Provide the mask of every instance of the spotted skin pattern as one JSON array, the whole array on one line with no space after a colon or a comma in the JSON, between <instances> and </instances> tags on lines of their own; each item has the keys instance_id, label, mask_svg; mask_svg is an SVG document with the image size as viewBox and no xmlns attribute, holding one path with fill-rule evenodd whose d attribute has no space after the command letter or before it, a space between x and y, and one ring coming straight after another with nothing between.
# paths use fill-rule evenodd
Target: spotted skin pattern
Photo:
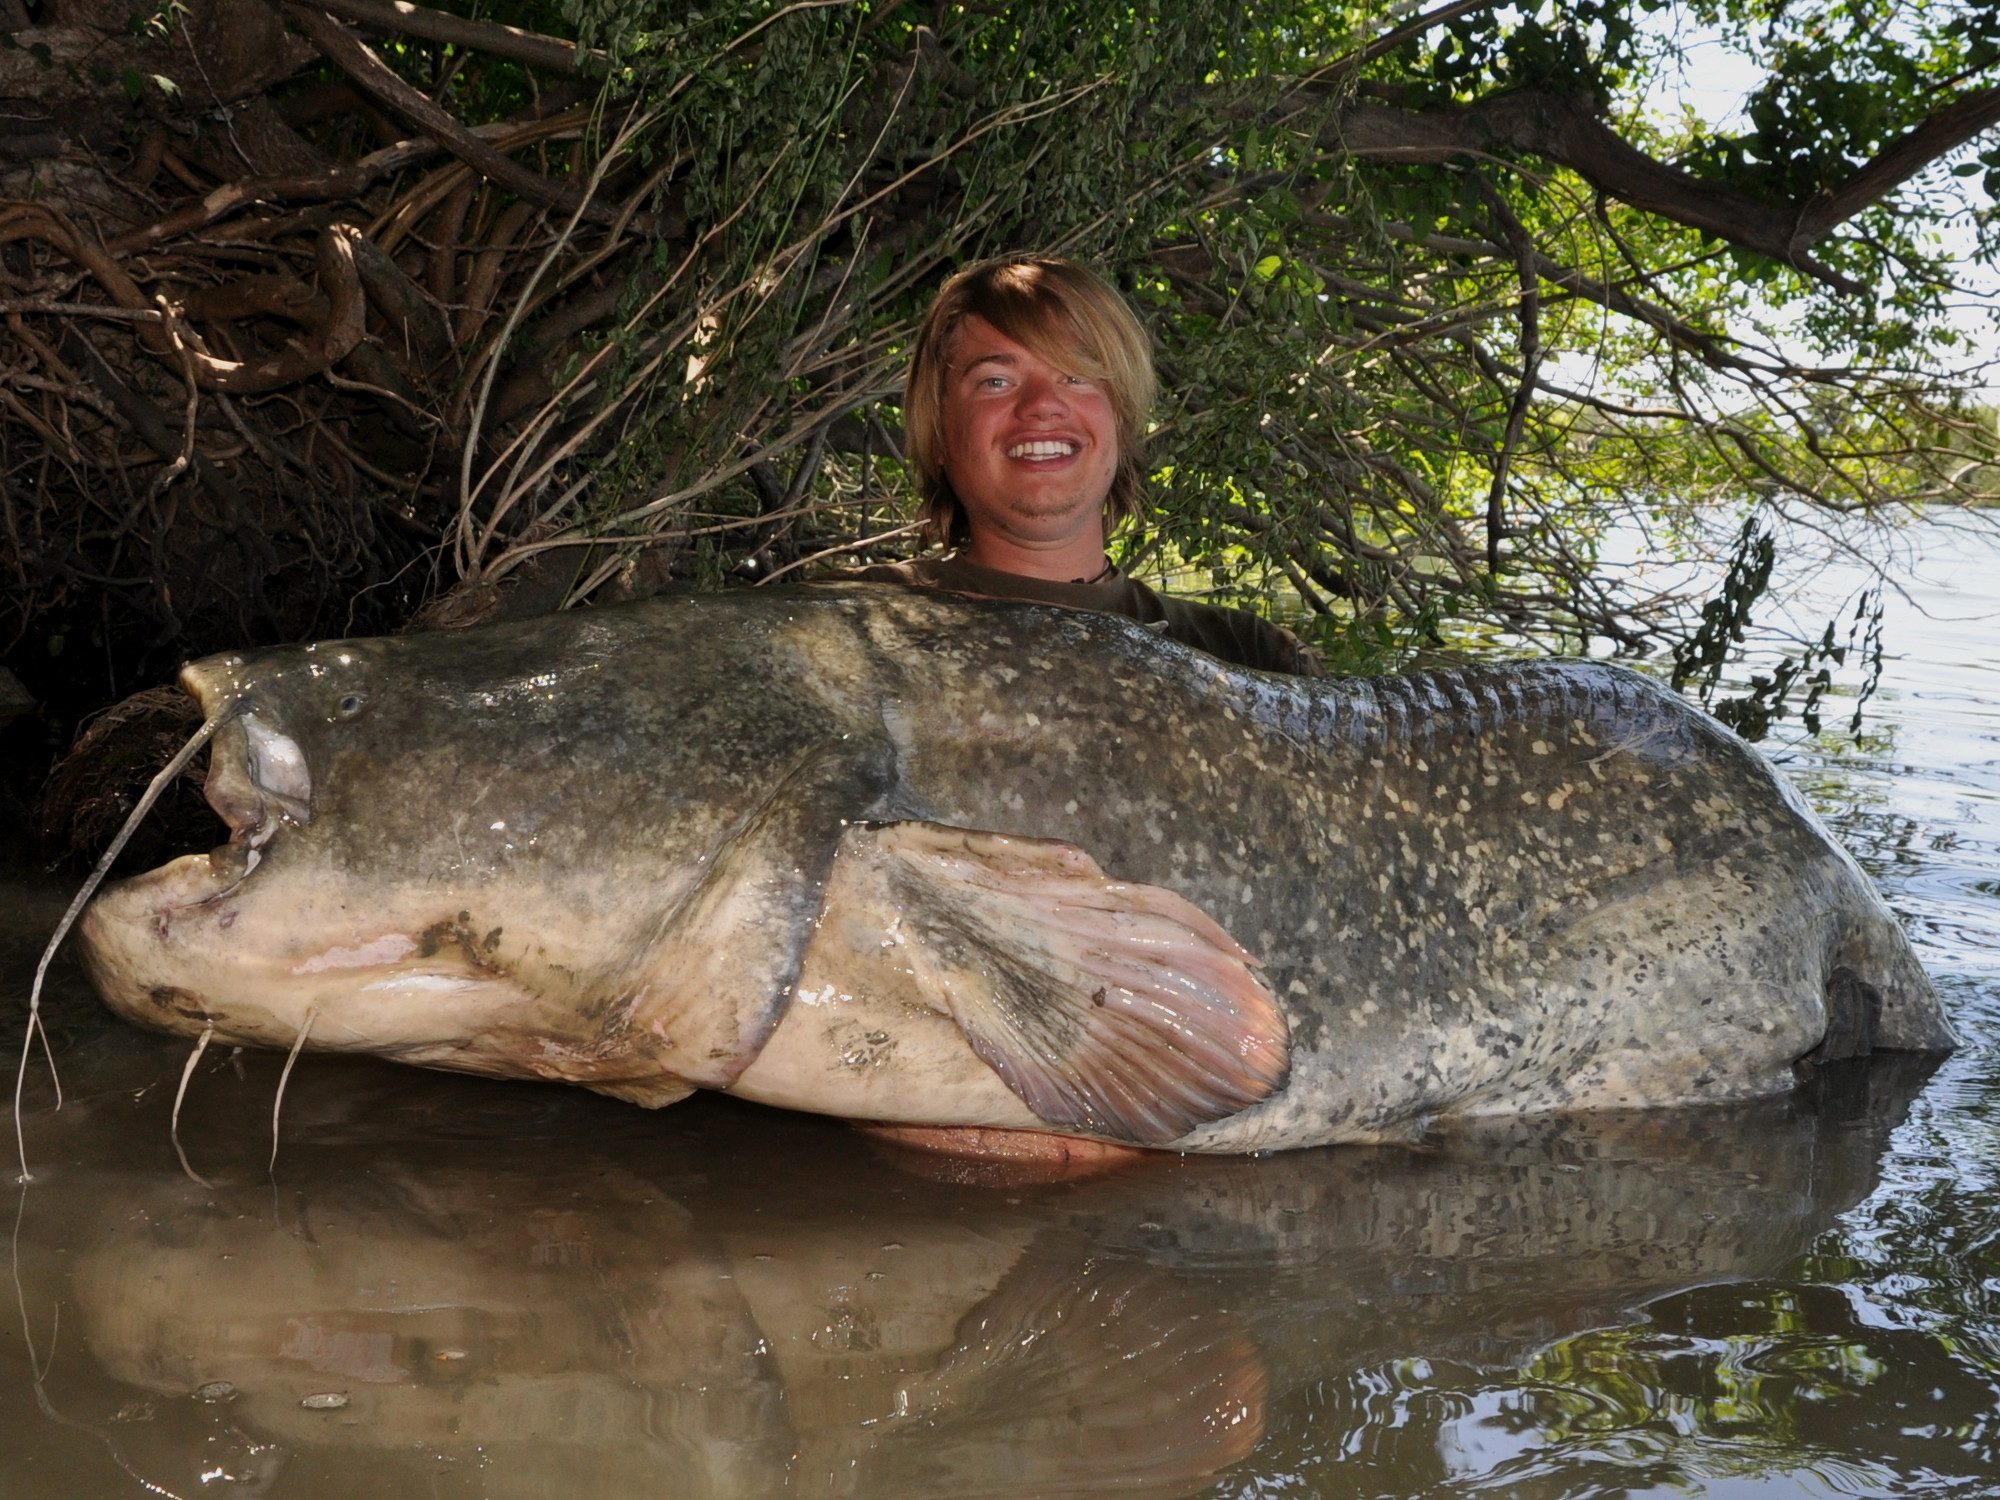
<instances>
[{"instance_id":1,"label":"spotted skin pattern","mask_svg":"<svg viewBox=\"0 0 2000 1500\"><path fill-rule=\"evenodd\" d=\"M311 1045L384 1052L436 1067L564 1079L653 1105L706 1086L800 1107L928 1125L1052 1129L1196 1151L1240 1152L1400 1137L1433 1117L1681 1104L1774 1094L1858 1004L1863 1048L1943 1050L1955 1039L1899 928L1862 872L1755 750L1642 675L1600 662L1533 662L1373 679L1288 679L1229 667L1113 616L849 583L659 601L452 633L285 648L196 663L185 680L211 710L230 700L294 745L311 778L309 819L280 819L247 879L238 856L193 857L105 893L85 921L92 968L112 1006L148 1024L286 1047L312 1005ZM982 895L946 875L868 882L864 844L883 825L1055 841L1096 890L1146 889L1146 911L1196 909L1169 937L1132 936L1170 952L1214 923L1211 1049L1239 1044L1256 1086L1188 1091L1231 1102L1139 1128L1113 1105L1052 1126L1000 1083L966 1038L983 1036L950 962L896 962L896 948ZM209 795L235 822L273 816L247 739L221 732ZM1054 949L1025 917L1047 882L1006 895L998 929ZM1049 973L1103 957L1079 937ZM1057 855L993 858L1041 871Z\"/></svg>"}]
</instances>

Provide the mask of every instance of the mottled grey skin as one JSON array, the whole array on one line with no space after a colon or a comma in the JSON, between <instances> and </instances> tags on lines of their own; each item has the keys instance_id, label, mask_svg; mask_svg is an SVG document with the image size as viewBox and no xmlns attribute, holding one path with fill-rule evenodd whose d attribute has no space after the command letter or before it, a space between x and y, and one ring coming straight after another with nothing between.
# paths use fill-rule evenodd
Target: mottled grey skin
<instances>
[{"instance_id":1,"label":"mottled grey skin","mask_svg":"<svg viewBox=\"0 0 2000 1500\"><path fill-rule=\"evenodd\" d=\"M1222 1153L1388 1138L1429 1117L1730 1100L1782 1091L1808 1053L1948 1049L1956 1040L1894 920L1861 872L1764 761L1725 729L1634 672L1590 662L1524 664L1368 680L1291 680L1230 668L1113 617L859 585L729 594L574 613L477 630L256 652L197 664L186 678L211 711L240 695L254 721L295 741L310 772L309 821L276 820L272 793L241 772L242 730L220 735L210 799L265 836L258 868L172 866L102 896L84 924L93 970L113 1007L148 1024L283 1047L308 1023L312 1044L384 1051L431 1065L557 1077L653 1104L700 1085L845 1113L842 1094L816 1095L809 1071L755 1092L761 1051L805 1036L794 995L822 967L863 988L869 942L835 957L825 885L837 851L874 835L849 824L924 822L1074 844L1113 877L1186 896L1255 955L1289 1032L1289 1078L1266 1098L1173 1138L1075 1120L1045 1127ZM266 973L321 980L363 948L381 1000L344 1023L327 989L311 990L314 1019L243 1005L211 970L216 950L260 941L235 932L239 907L249 928L323 932ZM432 1030L392 1034L388 1020L435 990L441 1009ZM411 934L393 942L353 914L371 902ZM990 1111L932 1124L1028 1124Z\"/></svg>"}]
</instances>

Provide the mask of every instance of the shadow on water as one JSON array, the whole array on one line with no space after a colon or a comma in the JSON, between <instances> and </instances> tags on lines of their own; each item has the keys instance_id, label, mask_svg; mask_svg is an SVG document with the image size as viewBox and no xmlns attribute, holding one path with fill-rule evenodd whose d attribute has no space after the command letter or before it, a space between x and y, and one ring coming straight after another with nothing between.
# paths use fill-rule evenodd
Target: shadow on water
<instances>
[{"instance_id":1,"label":"shadow on water","mask_svg":"<svg viewBox=\"0 0 2000 1500\"><path fill-rule=\"evenodd\" d=\"M1810 1093L1754 1106L1462 1128L1416 1149L1329 1149L1260 1160L1165 1158L1091 1181L1013 1187L936 1182L839 1124L701 1097L658 1115L560 1088L486 1083L351 1059L305 1058L292 1080L276 1177L264 1172L279 1057L212 1055L194 1078L179 1129L202 1186L181 1173L167 1133L184 1051L103 1018L73 971L58 971L51 1020L70 1100L58 1116L33 1084L28 1139L36 1169L18 1234L22 1322L0 1341L0 1489L10 1496L311 1496L1186 1496L1200 1494L1588 1493L1596 1469L1628 1490L1651 1469L1677 1472L1672 1433L1730 1441L1718 1380L1798 1453L1814 1451L1815 1392L1841 1383L1839 1339L1788 1340L1770 1282L1878 1185L1878 1163L1924 1077L1906 1063L1849 1068ZM22 893L4 949L10 993L33 960L31 926L60 908L60 894ZM1677 1309L1714 1303L1744 1338L1717 1354L1675 1343ZM1991 1408L1993 1392L1919 1358L1918 1378Z\"/></svg>"}]
</instances>

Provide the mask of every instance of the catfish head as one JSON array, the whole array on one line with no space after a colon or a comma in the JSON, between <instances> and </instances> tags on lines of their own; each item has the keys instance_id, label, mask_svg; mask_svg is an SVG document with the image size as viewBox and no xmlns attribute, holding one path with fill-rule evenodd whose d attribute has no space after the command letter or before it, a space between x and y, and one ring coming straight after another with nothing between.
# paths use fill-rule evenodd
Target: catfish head
<instances>
[{"instance_id":1,"label":"catfish head","mask_svg":"<svg viewBox=\"0 0 2000 1500\"><path fill-rule=\"evenodd\" d=\"M206 798L231 830L223 845L106 889L82 922L88 965L111 1008L142 1025L244 1045L362 1051L456 1071L567 1081L652 1106L705 1086L777 1104L904 1124L1043 1130L1161 1146L1280 1089L1289 1069L1288 1023L1248 950L1180 893L1110 876L1083 849L1057 840L929 822L880 691L867 689L846 596L813 594L810 609L781 597L577 612L462 632L325 643L210 658L187 667L181 681L215 719Z\"/></svg>"},{"instance_id":2,"label":"catfish head","mask_svg":"<svg viewBox=\"0 0 2000 1500\"><path fill-rule=\"evenodd\" d=\"M566 866L580 833L561 775L536 777L508 769L508 745L538 749L533 726L549 721L558 672L485 674L479 683L414 681L399 641L356 640L212 657L185 667L180 682L209 716L225 715L213 737L204 797L229 829L225 843L106 888L80 923L86 961L108 1005L137 1024L249 1046L288 1047L308 1032L314 1049L359 1050L481 1074L567 1078L637 1072L654 1081L617 1090L645 1102L667 1102L688 1088L653 1065L605 1068L604 954L635 938L616 931L624 907L599 878ZM549 886L563 886L560 909L589 919L550 922ZM500 714L528 727L510 737L480 718ZM672 880L649 870L649 898Z\"/></svg>"}]
</instances>

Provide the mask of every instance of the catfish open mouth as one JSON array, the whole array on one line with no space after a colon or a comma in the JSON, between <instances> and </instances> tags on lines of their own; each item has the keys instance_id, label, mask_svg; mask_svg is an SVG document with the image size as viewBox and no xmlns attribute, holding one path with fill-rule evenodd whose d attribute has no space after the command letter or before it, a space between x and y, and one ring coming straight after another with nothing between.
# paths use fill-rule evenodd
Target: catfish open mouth
<instances>
[{"instance_id":1,"label":"catfish open mouth","mask_svg":"<svg viewBox=\"0 0 2000 1500\"><path fill-rule=\"evenodd\" d=\"M299 743L276 725L250 692L218 684L200 662L183 669L182 684L200 702L205 715L214 715L235 697L236 713L216 729L210 749L210 764L203 790L206 801L231 829L228 842L211 856L224 861L240 855L245 876L258 865L263 847L285 821L302 824L311 820L312 777Z\"/></svg>"}]
</instances>

